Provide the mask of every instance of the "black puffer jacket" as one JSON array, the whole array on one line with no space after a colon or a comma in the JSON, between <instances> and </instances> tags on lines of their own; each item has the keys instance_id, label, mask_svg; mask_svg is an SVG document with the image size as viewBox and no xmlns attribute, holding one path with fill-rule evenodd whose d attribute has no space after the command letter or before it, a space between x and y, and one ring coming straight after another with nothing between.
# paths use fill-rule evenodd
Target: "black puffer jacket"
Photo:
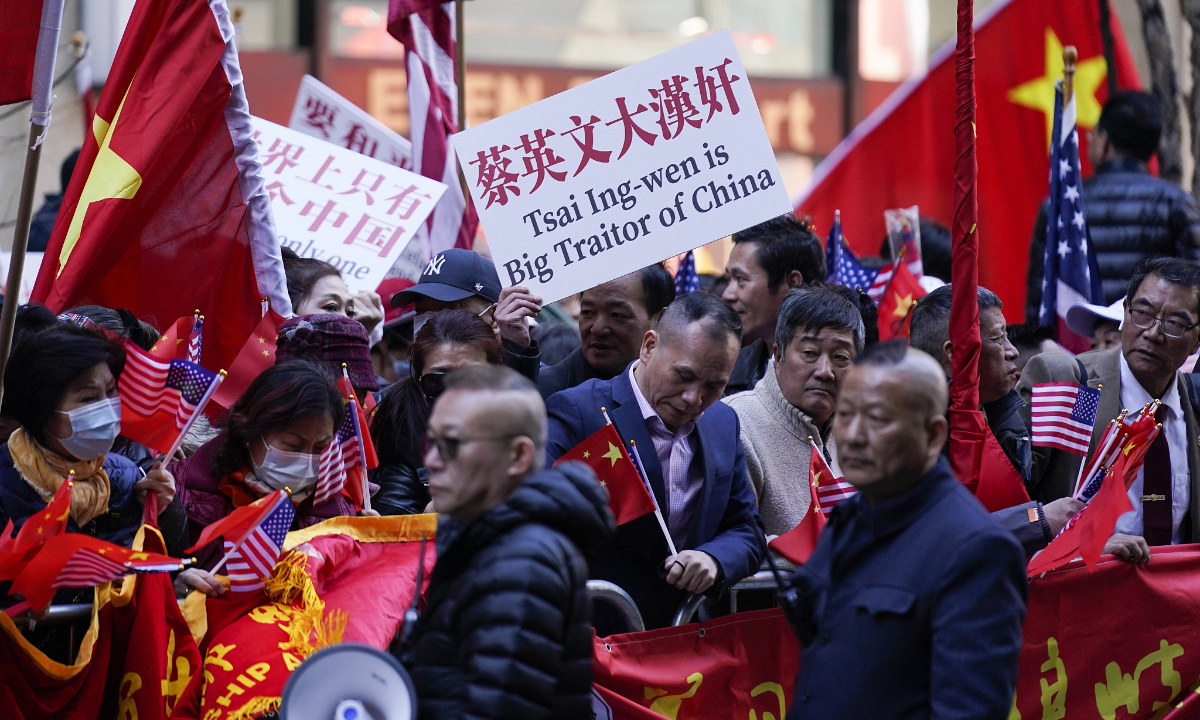
<instances>
[{"instance_id":1,"label":"black puffer jacket","mask_svg":"<svg viewBox=\"0 0 1200 720\"><path fill-rule=\"evenodd\" d=\"M1083 181L1084 210L1097 259L1106 305L1125 296L1127 284L1142 258L1160 255L1200 259L1200 213L1193 198L1177 185L1150 175L1146 165L1135 159L1118 157L1101 165L1093 176ZM1044 201L1040 207L1031 243L1027 279L1026 321L1037 322L1041 297L1048 203Z\"/></svg>"},{"instance_id":2,"label":"black puffer jacket","mask_svg":"<svg viewBox=\"0 0 1200 720\"><path fill-rule=\"evenodd\" d=\"M588 468L574 462L527 477L510 498L464 527L443 516L438 526L438 558L426 595L426 607L399 655L411 672L418 697L420 720L457 720L461 718L591 720L592 644L591 608L586 589L588 570L581 551L611 540L616 527L607 503L607 494Z\"/></svg>"}]
</instances>

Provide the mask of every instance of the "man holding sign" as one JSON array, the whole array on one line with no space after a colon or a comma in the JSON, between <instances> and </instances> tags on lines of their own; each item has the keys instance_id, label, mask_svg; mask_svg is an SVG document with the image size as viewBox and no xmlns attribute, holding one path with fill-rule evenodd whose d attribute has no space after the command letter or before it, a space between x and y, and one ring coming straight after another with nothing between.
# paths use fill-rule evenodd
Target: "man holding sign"
<instances>
[{"instance_id":1,"label":"man holding sign","mask_svg":"<svg viewBox=\"0 0 1200 720\"><path fill-rule=\"evenodd\" d=\"M737 357L741 339L741 324L736 314L718 297L698 292L683 295L668 306L656 327L645 336L639 359L625 372L609 381L593 380L551 396L547 402L549 421L547 457L551 463L605 425L607 412L623 442L634 444L673 542L669 544L655 516L647 515L618 527L616 539L588 557L592 577L614 582L633 596L648 630L666 626L689 593L705 593L731 585L756 571L766 551L762 526L747 473L736 412L719 401ZM597 606L594 624L600 636L622 629L616 618Z\"/></svg>"}]
</instances>

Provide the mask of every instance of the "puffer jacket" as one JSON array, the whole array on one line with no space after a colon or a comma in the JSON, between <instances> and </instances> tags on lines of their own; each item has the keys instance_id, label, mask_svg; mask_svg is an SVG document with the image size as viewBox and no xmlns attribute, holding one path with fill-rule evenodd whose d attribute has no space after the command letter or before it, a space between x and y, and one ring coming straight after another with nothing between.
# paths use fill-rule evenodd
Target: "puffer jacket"
<instances>
[{"instance_id":1,"label":"puffer jacket","mask_svg":"<svg viewBox=\"0 0 1200 720\"><path fill-rule=\"evenodd\" d=\"M1101 165L1092 177L1084 180L1082 193L1091 242L1096 251L1105 304L1111 304L1125 295L1127 284L1142 259L1158 255L1200 259L1200 213L1192 196L1175 184L1152 176L1144 163L1135 159L1118 157ZM1041 298L1048 201L1044 201L1040 207L1031 242L1027 278L1026 321L1037 323Z\"/></svg>"},{"instance_id":2,"label":"puffer jacket","mask_svg":"<svg viewBox=\"0 0 1200 720\"><path fill-rule=\"evenodd\" d=\"M581 552L612 539L616 525L607 505L607 494L589 469L578 463L565 464L527 477L510 497L464 527L446 516L438 522L438 558L426 594L426 605L413 631L398 654L411 673L418 694L418 720L457 720L461 718L591 720L592 644L591 607L586 590L588 568Z\"/></svg>"}]
</instances>

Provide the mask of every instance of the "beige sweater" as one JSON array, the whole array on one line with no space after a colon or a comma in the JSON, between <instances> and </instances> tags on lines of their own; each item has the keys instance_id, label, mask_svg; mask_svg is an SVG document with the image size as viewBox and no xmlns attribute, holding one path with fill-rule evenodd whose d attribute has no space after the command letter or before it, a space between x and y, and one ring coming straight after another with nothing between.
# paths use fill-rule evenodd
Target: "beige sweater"
<instances>
[{"instance_id":1,"label":"beige sweater","mask_svg":"<svg viewBox=\"0 0 1200 720\"><path fill-rule=\"evenodd\" d=\"M827 448L835 476L840 476L832 437L824 443L813 420L786 400L777 381L772 360L763 378L753 389L729 396L723 400L738 413L741 424L741 435L749 477L758 499L759 511L769 535L781 535L797 526L810 508L809 469L812 447L808 439L811 435L817 446Z\"/></svg>"}]
</instances>

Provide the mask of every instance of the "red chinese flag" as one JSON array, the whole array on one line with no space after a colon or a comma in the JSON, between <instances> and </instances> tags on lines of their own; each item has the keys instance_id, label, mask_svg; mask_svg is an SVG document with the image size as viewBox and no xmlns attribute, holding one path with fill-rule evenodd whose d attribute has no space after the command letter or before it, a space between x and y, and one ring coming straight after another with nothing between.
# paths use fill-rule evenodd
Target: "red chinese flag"
<instances>
[{"instance_id":1,"label":"red chinese flag","mask_svg":"<svg viewBox=\"0 0 1200 720\"><path fill-rule=\"evenodd\" d=\"M275 363L276 341L279 326L284 322L284 318L273 310L269 309L259 322L241 348L229 369L227 377L213 394L210 405L217 405L228 410L245 391L253 380Z\"/></svg>"},{"instance_id":2,"label":"red chinese flag","mask_svg":"<svg viewBox=\"0 0 1200 720\"><path fill-rule=\"evenodd\" d=\"M555 464L570 460L583 462L594 470L600 482L609 491L609 504L618 525L623 524L655 511L655 504L631 459L624 449L622 441L613 425L609 423L559 458Z\"/></svg>"},{"instance_id":3,"label":"red chinese flag","mask_svg":"<svg viewBox=\"0 0 1200 720\"><path fill-rule=\"evenodd\" d=\"M127 308L139 317L160 325L205 308L204 359L213 370L228 368L261 318L264 296L279 313L291 313L282 265L233 41L234 29L225 0L137 0L98 102L94 118L63 201L32 296L55 312L80 304Z\"/></svg>"},{"instance_id":4,"label":"red chinese flag","mask_svg":"<svg viewBox=\"0 0 1200 720\"><path fill-rule=\"evenodd\" d=\"M236 509L224 518L205 527L196 543L184 552L192 552L221 537L235 545L241 544L245 539L275 508L278 502L287 500L284 490L279 490L249 504Z\"/></svg>"},{"instance_id":5,"label":"red chinese flag","mask_svg":"<svg viewBox=\"0 0 1200 720\"><path fill-rule=\"evenodd\" d=\"M5 543L8 547L4 555L0 557L0 581L14 579L33 561L47 540L65 533L69 517L72 482L67 481L62 484L44 510L29 516L21 528L15 540L10 538L12 523L10 519L4 535Z\"/></svg>"},{"instance_id":6,"label":"red chinese flag","mask_svg":"<svg viewBox=\"0 0 1200 720\"><path fill-rule=\"evenodd\" d=\"M770 541L768 547L796 565L804 564L811 555L816 546L820 534L826 523L826 519L819 502L817 490L823 479L832 479L833 474L818 449L814 447L811 454L809 474L810 507L800 523L794 528Z\"/></svg>"},{"instance_id":7,"label":"red chinese flag","mask_svg":"<svg viewBox=\"0 0 1200 720\"><path fill-rule=\"evenodd\" d=\"M975 25L978 185L979 283L999 294L1009 322L1023 322L1028 249L1039 204L1048 195L1049 149L1055 81L1062 77L1062 46L1075 45L1080 59L1075 77L1081 146L1086 143L1086 130L1095 124L1107 94L1098 7L1096 0L1011 0L992 4ZM956 96L953 38L931 58L928 71L899 88L834 150L816 170L812 187L797 205L796 212L811 215L818 226L827 228L840 207L845 237L859 255L875 255L885 231L884 210L918 204L921 214L950 227L954 213ZM1115 15L1111 24L1118 77L1122 88L1140 88L1137 70ZM1087 173L1086 147L1079 150Z\"/></svg>"},{"instance_id":8,"label":"red chinese flag","mask_svg":"<svg viewBox=\"0 0 1200 720\"><path fill-rule=\"evenodd\" d=\"M906 263L900 263L895 270L889 286L885 290L879 306L878 323L880 341L898 338L907 338L909 334L911 310L917 300L927 294L911 271Z\"/></svg>"},{"instance_id":9,"label":"red chinese flag","mask_svg":"<svg viewBox=\"0 0 1200 720\"><path fill-rule=\"evenodd\" d=\"M6 0L0 7L0 47L5 48L0 54L0 106L31 99L33 69L43 6L42 0Z\"/></svg>"}]
</instances>

